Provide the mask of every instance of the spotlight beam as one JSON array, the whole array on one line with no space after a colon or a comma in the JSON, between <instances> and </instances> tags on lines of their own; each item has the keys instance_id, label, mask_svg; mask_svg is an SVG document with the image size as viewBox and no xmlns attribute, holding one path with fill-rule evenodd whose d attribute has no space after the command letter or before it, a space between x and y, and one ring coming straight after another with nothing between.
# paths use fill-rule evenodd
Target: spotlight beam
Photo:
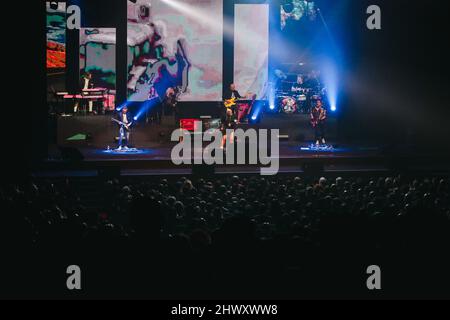
<instances>
[{"instance_id":1,"label":"spotlight beam","mask_svg":"<svg viewBox=\"0 0 450 320\"><path fill-rule=\"evenodd\" d=\"M174 9L197 20L201 23L206 24L210 28L216 31L221 33L223 32L227 37L232 38L234 34L234 26L231 22L224 18L223 29L221 28L223 23L218 23L223 16L219 17L211 15L211 12L197 8L183 2L175 0L162 0L160 1L170 6Z\"/></svg>"},{"instance_id":2,"label":"spotlight beam","mask_svg":"<svg viewBox=\"0 0 450 320\"><path fill-rule=\"evenodd\" d=\"M150 100L149 100L146 102L144 104L140 109L136 115L135 114L134 120L137 121L141 118L141 116L150 110L160 102L159 98L154 98Z\"/></svg>"}]
</instances>

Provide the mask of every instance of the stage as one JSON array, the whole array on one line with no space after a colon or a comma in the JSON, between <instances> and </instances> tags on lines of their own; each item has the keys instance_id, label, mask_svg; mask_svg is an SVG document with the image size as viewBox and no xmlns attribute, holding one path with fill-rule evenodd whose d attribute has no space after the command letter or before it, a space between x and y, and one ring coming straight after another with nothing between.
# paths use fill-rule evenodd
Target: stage
<instances>
[{"instance_id":1,"label":"stage","mask_svg":"<svg viewBox=\"0 0 450 320\"><path fill-rule=\"evenodd\" d=\"M141 122L134 127L130 147L136 149L125 152L117 152L117 126L112 123L110 114L102 116L84 116L60 117L56 119L58 130L57 142L49 147L48 158L36 171L57 172L61 175L84 171L96 174L106 171L121 175L188 175L194 173L259 173L262 166L258 164L217 164L213 166L186 164L176 166L171 159L172 148L178 143L170 141L171 133L177 128L173 117L164 117L161 124ZM279 172L313 173L328 172L398 172L413 168L433 168L438 171L447 168L445 158L439 163L429 157L427 148L420 150L406 146L386 145L366 141L350 142L339 137L337 118L330 117L327 130L328 139L326 147L317 149L312 145L314 132L310 126L307 115L298 114L292 115L264 113L259 123L238 125L242 129L280 129L279 162ZM272 153L267 150L262 150L268 154ZM192 164L195 158L191 157Z\"/></svg>"},{"instance_id":2,"label":"stage","mask_svg":"<svg viewBox=\"0 0 450 320\"><path fill-rule=\"evenodd\" d=\"M119 175L187 175L198 173L214 173L218 174L243 173L259 173L262 166L258 164L218 164L210 166L204 165L194 165L194 157L190 164L175 165L171 159L172 148L175 144L151 148L141 148L131 149L127 152L113 149L91 147L51 148L49 159L43 163L38 171L51 172L57 175L70 175L70 171L89 172L95 175L105 171ZM378 147L362 147L346 145L331 144L321 149L317 149L313 146L306 143L299 144L281 140L279 150L279 173L332 172L346 172L363 171L380 172L390 170L392 163L390 157L384 153L383 149Z\"/></svg>"},{"instance_id":3,"label":"stage","mask_svg":"<svg viewBox=\"0 0 450 320\"><path fill-rule=\"evenodd\" d=\"M110 114L100 116L71 116L67 117L59 116L57 120L57 143L49 151L49 158L45 166L56 168L64 166L71 166L88 170L96 170L100 168L114 168L122 173L137 171L152 174L165 174L192 173L194 166L187 164L178 166L174 165L171 159L171 152L177 143L170 140L172 132L177 128L173 117L163 117L162 122L158 124L150 121L142 121L136 124L133 130L130 146L130 150L117 151L117 127L111 120ZM368 146L344 144L339 144L336 118L330 117L327 129L327 136L329 140L325 146L318 148L312 144L314 140L314 132L309 122L309 115L299 114L268 113L262 115L259 123L239 124L237 129L254 129L279 130L279 160L280 172L299 172L310 169L311 165L322 170L334 170L338 168L353 168L358 171L361 167L359 163L363 162L372 169L383 170L383 165L379 163L383 151L377 146ZM214 165L215 173L240 172L257 172L262 165L257 164L233 164L227 163ZM269 143L268 150L262 150L268 155L272 154ZM247 140L246 149L250 147ZM212 170L204 166L204 170ZM196 162L192 156L192 163ZM208 144L204 143L203 148Z\"/></svg>"}]
</instances>

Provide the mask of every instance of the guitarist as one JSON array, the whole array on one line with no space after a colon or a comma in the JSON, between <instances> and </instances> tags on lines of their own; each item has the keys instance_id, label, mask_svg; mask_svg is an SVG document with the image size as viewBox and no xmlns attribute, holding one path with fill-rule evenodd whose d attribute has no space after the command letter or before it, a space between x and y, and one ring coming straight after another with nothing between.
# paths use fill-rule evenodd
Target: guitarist
<instances>
[{"instance_id":1,"label":"guitarist","mask_svg":"<svg viewBox=\"0 0 450 320\"><path fill-rule=\"evenodd\" d=\"M243 98L237 90L235 85L236 84L232 83L229 88L225 93L225 97L224 95L225 101L225 105L226 109L232 108L231 109L233 112L233 114L236 114L236 103L235 101Z\"/></svg>"},{"instance_id":2,"label":"guitarist","mask_svg":"<svg viewBox=\"0 0 450 320\"><path fill-rule=\"evenodd\" d=\"M229 88L229 89L226 94L225 97L227 100L230 99L242 99L242 97L236 89L236 87L234 83L232 83Z\"/></svg>"},{"instance_id":3,"label":"guitarist","mask_svg":"<svg viewBox=\"0 0 450 320\"><path fill-rule=\"evenodd\" d=\"M119 125L119 145L118 150L127 149L128 149L128 145L130 140L131 128L132 123L133 121L131 115L128 111L128 107L126 105L118 114L117 118Z\"/></svg>"},{"instance_id":4,"label":"guitarist","mask_svg":"<svg viewBox=\"0 0 450 320\"><path fill-rule=\"evenodd\" d=\"M317 100L316 105L312 110L310 115L311 119L311 124L315 131L315 135L316 145L319 147L320 143L325 144L326 143L325 138L325 130L327 117L327 113L325 109L323 108L323 104L321 100Z\"/></svg>"}]
</instances>

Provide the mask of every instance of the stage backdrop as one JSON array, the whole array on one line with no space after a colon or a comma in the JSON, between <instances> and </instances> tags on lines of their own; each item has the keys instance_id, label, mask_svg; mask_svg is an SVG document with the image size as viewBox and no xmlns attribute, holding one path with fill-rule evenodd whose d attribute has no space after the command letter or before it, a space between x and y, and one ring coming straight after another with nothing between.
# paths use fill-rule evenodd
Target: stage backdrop
<instances>
[{"instance_id":1,"label":"stage backdrop","mask_svg":"<svg viewBox=\"0 0 450 320\"><path fill-rule=\"evenodd\" d=\"M66 3L50 2L46 2L47 18L46 28L47 32L47 69L63 69L66 65L66 17Z\"/></svg>"},{"instance_id":2,"label":"stage backdrop","mask_svg":"<svg viewBox=\"0 0 450 320\"><path fill-rule=\"evenodd\" d=\"M235 23L234 56L234 81L238 89L242 93L247 93L256 94L258 99L265 99L267 90L268 74L269 40L269 5L265 4L237 4L235 7Z\"/></svg>"},{"instance_id":3,"label":"stage backdrop","mask_svg":"<svg viewBox=\"0 0 450 320\"><path fill-rule=\"evenodd\" d=\"M81 28L80 33L80 74L87 72L93 73L95 87L107 88L111 90L116 90L116 28Z\"/></svg>"},{"instance_id":4,"label":"stage backdrop","mask_svg":"<svg viewBox=\"0 0 450 320\"><path fill-rule=\"evenodd\" d=\"M169 86L178 86L182 93L180 97L180 101L218 101L222 100L223 56L223 0L182 0L153 1L143 0L136 3L128 2L128 101L145 101L158 95L162 97Z\"/></svg>"}]
</instances>

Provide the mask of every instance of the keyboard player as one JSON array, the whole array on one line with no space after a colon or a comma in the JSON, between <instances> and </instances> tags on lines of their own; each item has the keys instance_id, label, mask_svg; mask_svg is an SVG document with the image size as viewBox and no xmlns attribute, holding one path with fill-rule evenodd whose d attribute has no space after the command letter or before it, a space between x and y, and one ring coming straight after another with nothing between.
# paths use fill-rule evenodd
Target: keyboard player
<instances>
[{"instance_id":1,"label":"keyboard player","mask_svg":"<svg viewBox=\"0 0 450 320\"><path fill-rule=\"evenodd\" d=\"M94 88L94 85L92 73L88 72L86 72L81 78L80 83L80 87L81 91L85 91ZM94 102L91 100L87 100L88 106L88 111L91 115L93 112L93 106ZM74 113L77 113L79 108L79 102L78 100L75 104L74 109Z\"/></svg>"}]
</instances>

